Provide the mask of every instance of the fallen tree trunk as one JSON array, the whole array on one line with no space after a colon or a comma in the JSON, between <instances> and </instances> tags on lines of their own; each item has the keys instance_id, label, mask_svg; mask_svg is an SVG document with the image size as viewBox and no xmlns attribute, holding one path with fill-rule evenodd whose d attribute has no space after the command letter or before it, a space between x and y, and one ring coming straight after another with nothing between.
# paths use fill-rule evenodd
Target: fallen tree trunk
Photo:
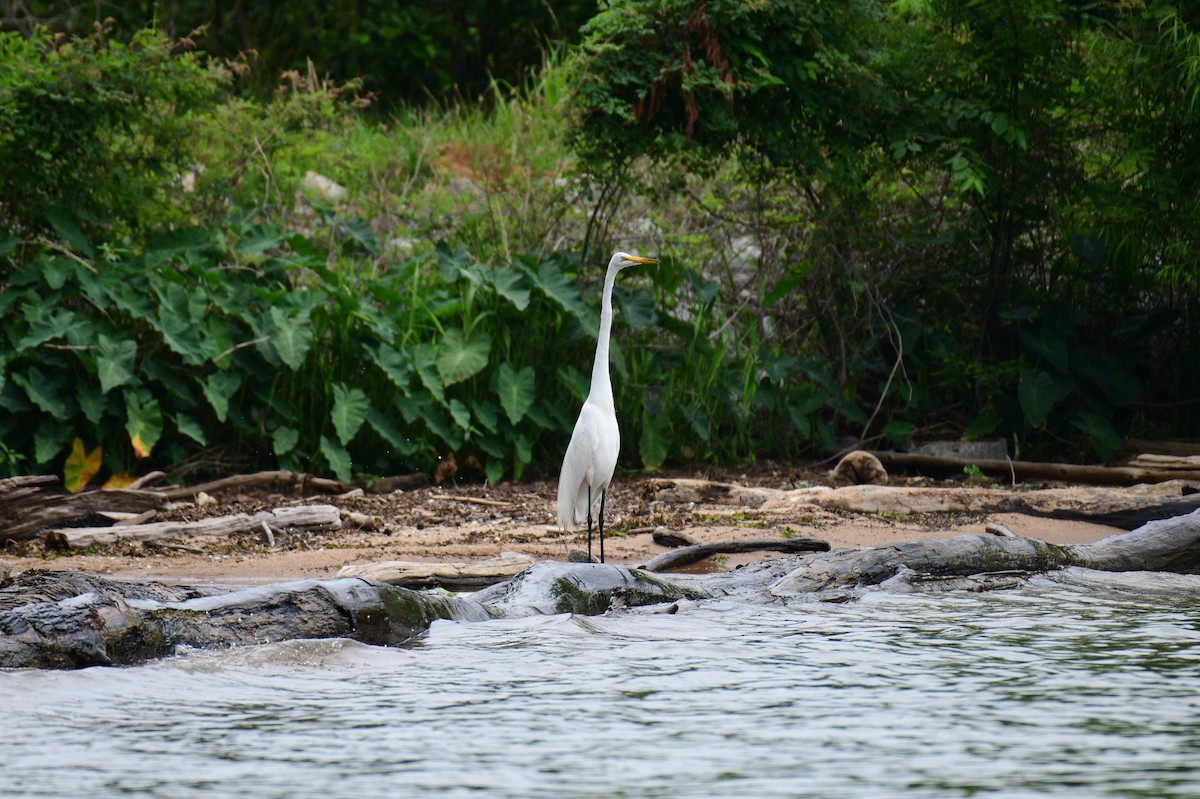
<instances>
[{"instance_id":1,"label":"fallen tree trunk","mask_svg":"<svg viewBox=\"0 0 1200 799\"><path fill-rule=\"evenodd\" d=\"M1124 487L1111 486L1089 492L1084 498L1073 489L1042 489L1025 491L961 486L943 488L855 485L838 488L816 487L787 490L758 488L750 490L737 485L690 479L659 479L650 482L655 500L674 503L744 501L749 497L762 512L792 511L798 506L809 505L829 510L841 510L860 513L897 515L947 512L964 513L1018 513L1046 518L1079 520L1128 529L1133 529L1153 520L1181 515L1200 508L1200 494L1182 495L1186 485L1183 481Z\"/></svg>"},{"instance_id":2,"label":"fallen tree trunk","mask_svg":"<svg viewBox=\"0 0 1200 799\"><path fill-rule=\"evenodd\" d=\"M47 547L61 550L70 549L80 550L110 544L155 541L201 536L215 536L270 531L271 535L280 530L299 529L321 531L333 531L341 528L341 517L338 508L330 505L309 505L276 508L272 511L253 514L237 514L189 522L161 522L136 525L118 525L95 528L63 528L46 531L45 540Z\"/></svg>"},{"instance_id":3,"label":"fallen tree trunk","mask_svg":"<svg viewBox=\"0 0 1200 799\"><path fill-rule=\"evenodd\" d=\"M697 562L713 555L770 551L788 553L827 551L831 548L828 542L813 538L799 537L787 539L779 538L721 542L686 546L655 556L638 568L651 572L659 573L668 572Z\"/></svg>"},{"instance_id":4,"label":"fallen tree trunk","mask_svg":"<svg viewBox=\"0 0 1200 799\"><path fill-rule=\"evenodd\" d=\"M545 613L599 614L615 608L724 597L762 604L801 597L840 600L877 585L910 591L921 579L948 587L985 588L1020 584L1022 574L1076 566L1109 571L1150 570L1200 573L1200 511L1158 522L1087 545L1055 546L1030 538L971 535L855 550L842 550L782 558L719 574L662 576L611 564L536 563L511 580L482 590L468 598L411 590L356 578L286 583L215 595L151 584L124 583L68 572L26 572L0 586L0 667L72 668L89 665L134 663L171 653L179 646L208 647L263 643L288 639L339 636L377 644L396 643L423 632L436 619L471 621Z\"/></svg>"},{"instance_id":5,"label":"fallen tree trunk","mask_svg":"<svg viewBox=\"0 0 1200 799\"><path fill-rule=\"evenodd\" d=\"M965 467L976 467L985 474L993 477L1018 481L1033 479L1062 481L1100 485L1129 485L1160 482L1177 479L1200 480L1200 467L1189 469L1171 469L1128 467L1113 467L987 459L975 460L875 450L874 455L889 469L913 469L924 473L961 475Z\"/></svg>"},{"instance_id":6,"label":"fallen tree trunk","mask_svg":"<svg viewBox=\"0 0 1200 799\"><path fill-rule=\"evenodd\" d=\"M341 482L304 473L281 470L274 470L232 476L192 486L173 486L151 489L156 493L171 499L189 499L202 492L212 494L224 491L273 486L296 489L303 494L314 493L343 493L351 487ZM380 478L375 487L382 492L419 488L427 482L425 475L418 473Z\"/></svg>"},{"instance_id":7,"label":"fallen tree trunk","mask_svg":"<svg viewBox=\"0 0 1200 799\"><path fill-rule=\"evenodd\" d=\"M0 541L33 539L45 528L77 521L103 512L126 513L139 513L164 508L168 501L166 497L153 491L121 489L106 489L70 494L64 490L58 477L51 475L29 475L0 479Z\"/></svg>"}]
</instances>

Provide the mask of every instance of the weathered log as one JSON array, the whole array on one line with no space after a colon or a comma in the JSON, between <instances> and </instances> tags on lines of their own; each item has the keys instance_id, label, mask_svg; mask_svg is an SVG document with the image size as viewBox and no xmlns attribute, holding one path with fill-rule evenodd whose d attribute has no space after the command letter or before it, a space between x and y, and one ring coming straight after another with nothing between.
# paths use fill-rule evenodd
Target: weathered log
<instances>
[{"instance_id":1,"label":"weathered log","mask_svg":"<svg viewBox=\"0 0 1200 799\"><path fill-rule=\"evenodd\" d=\"M750 507L757 507L786 493L784 490L764 487L746 487L735 484L685 478L667 479L650 480L649 485L655 500L682 504L694 502L699 503L720 504Z\"/></svg>"},{"instance_id":2,"label":"weathered log","mask_svg":"<svg viewBox=\"0 0 1200 799\"><path fill-rule=\"evenodd\" d=\"M895 515L948 512L963 513L1018 513L1046 518L1071 519L1130 529L1156 519L1168 518L1190 512L1200 506L1200 494L1181 495L1187 483L1177 481L1127 487L1111 486L1091 491L1084 496L1074 489L1042 489L1025 491L961 486L941 488L859 485L831 488L822 486L790 490L756 489L748 496L760 501L754 506L766 513L792 510L801 505L862 513ZM695 502L704 497L728 498L743 497L746 490L739 486L700 480L660 479L649 482L656 501Z\"/></svg>"},{"instance_id":3,"label":"weathered log","mask_svg":"<svg viewBox=\"0 0 1200 799\"><path fill-rule=\"evenodd\" d=\"M201 536L218 536L261 531L265 523L270 528L282 530L292 528L317 531L333 531L341 528L340 510L331 505L307 505L276 508L272 511L253 514L237 514L188 522L170 521L127 526L123 525L95 528L63 528L48 530L45 535L45 542L48 547L56 549L84 549L113 544L165 540Z\"/></svg>"},{"instance_id":4,"label":"weathered log","mask_svg":"<svg viewBox=\"0 0 1200 799\"><path fill-rule=\"evenodd\" d=\"M1189 470L1170 470L1155 468L1114 467L1004 460L972 460L885 451L873 452L888 470L910 469L933 474L962 474L964 468L973 466L989 476L1005 479L1024 480L1053 480L1100 485L1132 485L1140 483L1151 483L1177 479L1200 480L1200 468Z\"/></svg>"},{"instance_id":5,"label":"weathered log","mask_svg":"<svg viewBox=\"0 0 1200 799\"><path fill-rule=\"evenodd\" d=\"M1105 571L1147 570L1186 573L1200 572L1200 510L1185 516L1151 522L1135 531L1117 534L1090 544L1062 546L1032 538L967 535L943 541L927 540L859 550L841 550L809 556L770 587L774 596L784 597L842 588L878 585L906 570L937 577L960 576L1015 570L1037 572L1076 566Z\"/></svg>"},{"instance_id":6,"label":"weathered log","mask_svg":"<svg viewBox=\"0 0 1200 799\"><path fill-rule=\"evenodd\" d=\"M153 491L122 489L105 489L69 494L63 488L59 479L52 475L31 475L0 479L0 540L26 540L36 537L39 532L48 527L76 522L102 512L118 512L139 513L163 508L168 502L167 498Z\"/></svg>"},{"instance_id":7,"label":"weathered log","mask_svg":"<svg viewBox=\"0 0 1200 799\"><path fill-rule=\"evenodd\" d=\"M1137 455L1125 465L1130 468L1138 468L1195 472L1200 472L1200 455L1185 456L1146 453Z\"/></svg>"},{"instance_id":8,"label":"weathered log","mask_svg":"<svg viewBox=\"0 0 1200 799\"><path fill-rule=\"evenodd\" d=\"M697 562L713 555L722 554L734 554L769 551L789 553L827 551L831 548L828 542L813 538L803 537L796 537L788 539L780 538L719 542L686 546L653 557L638 568L646 571L658 573L668 572Z\"/></svg>"},{"instance_id":9,"label":"weathered log","mask_svg":"<svg viewBox=\"0 0 1200 799\"><path fill-rule=\"evenodd\" d=\"M611 564L569 564L540 561L508 581L481 590L469 598L411 590L356 578L288 583L213 595L210 590L119 582L73 573L26 572L0 587L0 667L70 668L88 665L134 663L172 653L178 646L209 647L339 635L370 643L394 643L418 635L436 619L480 620L544 613L591 614L655 604L723 598L763 604L804 597L841 601L876 586L895 590L954 589L979 590L1020 585L1026 574L1072 566L1111 571L1151 570L1200 573L1200 510L1196 513L1161 521L1087 545L1055 546L1036 539L971 535L855 550L842 550L787 557L709 575L658 575Z\"/></svg>"},{"instance_id":10,"label":"weathered log","mask_svg":"<svg viewBox=\"0 0 1200 799\"><path fill-rule=\"evenodd\" d=\"M294 487L306 494L310 492L329 493L340 493L347 490L347 486L338 481L285 470L278 470L233 476L191 486L173 486L150 490L170 499L184 499L193 497L202 492L210 494L233 489L243 489L270 486Z\"/></svg>"},{"instance_id":11,"label":"weathered log","mask_svg":"<svg viewBox=\"0 0 1200 799\"><path fill-rule=\"evenodd\" d=\"M500 557L468 562L423 562L394 560L360 565L345 566L338 572L338 577L357 577L409 588L441 587L450 590L475 589L507 580L529 567L535 561L531 556L515 553L506 553Z\"/></svg>"},{"instance_id":12,"label":"weathered log","mask_svg":"<svg viewBox=\"0 0 1200 799\"><path fill-rule=\"evenodd\" d=\"M0 667L75 668L94 665L127 665L170 654L179 646L216 647L304 638L349 637L369 643L392 644L421 633L436 619L484 620L492 615L478 603L457 597L410 590L353 579L298 581L221 594L177 597L171 588L155 584L125 583L69 572L25 572L0 589ZM45 600L25 602L32 581L34 598L49 595Z\"/></svg>"}]
</instances>

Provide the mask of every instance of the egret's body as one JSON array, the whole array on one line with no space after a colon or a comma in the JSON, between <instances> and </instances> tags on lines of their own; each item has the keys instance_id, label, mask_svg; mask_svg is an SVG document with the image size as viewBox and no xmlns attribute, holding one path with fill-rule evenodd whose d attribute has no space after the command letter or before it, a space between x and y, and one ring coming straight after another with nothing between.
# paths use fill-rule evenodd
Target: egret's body
<instances>
[{"instance_id":1,"label":"egret's body","mask_svg":"<svg viewBox=\"0 0 1200 799\"><path fill-rule=\"evenodd\" d=\"M610 259L603 287L600 326L590 389L578 418L564 458L558 489L557 513L560 530L575 530L586 521L588 529L588 556L591 557L592 510L599 504L598 520L600 547L600 561L604 561L603 529L604 501L619 455L620 439L609 369L609 344L612 320L612 293L617 273L628 266L658 263L653 259L643 258L618 252Z\"/></svg>"}]
</instances>

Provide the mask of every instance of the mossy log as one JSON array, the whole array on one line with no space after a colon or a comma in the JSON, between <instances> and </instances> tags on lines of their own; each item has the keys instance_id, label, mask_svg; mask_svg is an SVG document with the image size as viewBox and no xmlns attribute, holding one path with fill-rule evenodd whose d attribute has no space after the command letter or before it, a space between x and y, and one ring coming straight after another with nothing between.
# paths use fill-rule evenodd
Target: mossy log
<instances>
[{"instance_id":1,"label":"mossy log","mask_svg":"<svg viewBox=\"0 0 1200 799\"><path fill-rule=\"evenodd\" d=\"M611 564L537 562L513 579L464 597L408 589L357 578L299 581L222 593L214 589L181 588L152 583L128 583L70 572L29 571L0 584L0 667L73 668L100 664L125 665L173 653L180 646L217 647L305 638L346 637L374 644L394 644L422 633L437 618L470 621L553 613L597 614L617 609L725 597L763 604L802 596L837 601L877 586L907 590L927 586L975 589L1018 585L1022 574L1075 566L1108 571L1144 570L1200 573L1200 510L1085 545L1057 546L1032 538L971 535L862 549L825 552L782 558L718 574L665 576Z\"/></svg>"}]
</instances>

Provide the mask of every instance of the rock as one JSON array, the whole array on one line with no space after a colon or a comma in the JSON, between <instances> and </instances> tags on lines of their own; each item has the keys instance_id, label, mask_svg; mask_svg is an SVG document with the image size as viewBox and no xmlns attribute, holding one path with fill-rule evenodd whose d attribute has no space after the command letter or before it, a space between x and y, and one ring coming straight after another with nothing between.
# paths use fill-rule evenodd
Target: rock
<instances>
[{"instance_id":1,"label":"rock","mask_svg":"<svg viewBox=\"0 0 1200 799\"><path fill-rule=\"evenodd\" d=\"M841 486L871 484L876 485L887 485L889 481L888 473L877 457L870 453L860 450L856 450L844 456L830 473L830 478L833 485Z\"/></svg>"}]
</instances>

